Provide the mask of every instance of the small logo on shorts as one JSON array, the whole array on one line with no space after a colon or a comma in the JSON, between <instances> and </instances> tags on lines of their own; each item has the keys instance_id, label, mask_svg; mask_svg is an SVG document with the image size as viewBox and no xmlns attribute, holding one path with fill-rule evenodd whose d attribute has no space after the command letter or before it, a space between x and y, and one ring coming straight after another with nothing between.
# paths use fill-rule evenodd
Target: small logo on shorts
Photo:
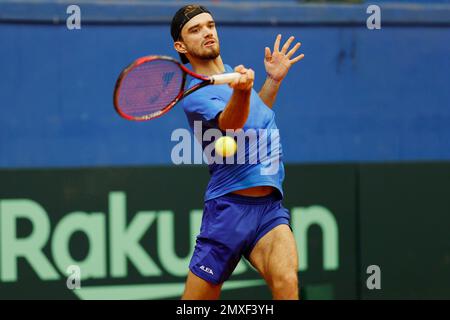
<instances>
[{"instance_id":1,"label":"small logo on shorts","mask_svg":"<svg viewBox=\"0 0 450 320\"><path fill-rule=\"evenodd\" d=\"M209 268L204 266L205 265L201 265L200 268L201 270L212 275L214 275L213 271Z\"/></svg>"}]
</instances>

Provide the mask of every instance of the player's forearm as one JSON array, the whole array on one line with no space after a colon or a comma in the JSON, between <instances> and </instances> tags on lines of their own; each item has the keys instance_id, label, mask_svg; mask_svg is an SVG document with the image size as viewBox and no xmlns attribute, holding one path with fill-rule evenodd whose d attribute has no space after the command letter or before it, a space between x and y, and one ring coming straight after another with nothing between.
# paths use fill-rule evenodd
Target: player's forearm
<instances>
[{"instance_id":1,"label":"player's forearm","mask_svg":"<svg viewBox=\"0 0 450 320\"><path fill-rule=\"evenodd\" d=\"M281 81L276 81L272 79L269 77L267 77L265 82L259 93L259 95L261 99L268 107L272 108L275 102L281 83Z\"/></svg>"},{"instance_id":2,"label":"player's forearm","mask_svg":"<svg viewBox=\"0 0 450 320\"><path fill-rule=\"evenodd\" d=\"M231 129L235 130L243 128L249 115L251 90L240 90L234 89L231 97L228 103L222 112L219 117L219 128L222 130Z\"/></svg>"}]
</instances>

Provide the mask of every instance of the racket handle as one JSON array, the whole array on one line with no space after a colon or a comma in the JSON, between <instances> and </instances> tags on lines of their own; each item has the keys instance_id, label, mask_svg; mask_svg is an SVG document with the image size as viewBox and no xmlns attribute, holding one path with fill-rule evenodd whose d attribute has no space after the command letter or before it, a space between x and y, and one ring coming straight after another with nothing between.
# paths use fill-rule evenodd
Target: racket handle
<instances>
[{"instance_id":1,"label":"racket handle","mask_svg":"<svg viewBox=\"0 0 450 320\"><path fill-rule=\"evenodd\" d=\"M216 75L211 76L211 83L215 85L227 84L232 82L235 80L240 78L241 74L236 72L232 73L228 73Z\"/></svg>"}]
</instances>

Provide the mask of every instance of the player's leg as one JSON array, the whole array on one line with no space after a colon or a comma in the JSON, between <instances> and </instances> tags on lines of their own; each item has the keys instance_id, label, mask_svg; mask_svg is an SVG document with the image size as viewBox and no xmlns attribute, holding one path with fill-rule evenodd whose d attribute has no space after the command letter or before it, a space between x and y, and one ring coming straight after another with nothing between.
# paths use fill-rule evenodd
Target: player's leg
<instances>
[{"instance_id":1,"label":"player's leg","mask_svg":"<svg viewBox=\"0 0 450 320\"><path fill-rule=\"evenodd\" d=\"M285 299L294 300L299 299L298 279L297 275L298 265L298 260L295 240L292 232L287 224L280 224L272 229L261 238L254 247L249 256L249 260L252 264L260 273L266 281L271 290L274 299Z\"/></svg>"},{"instance_id":2,"label":"player's leg","mask_svg":"<svg viewBox=\"0 0 450 320\"><path fill-rule=\"evenodd\" d=\"M215 300L219 299L221 291L222 284L216 285L206 281L189 271L187 278L184 292L182 296L182 300Z\"/></svg>"},{"instance_id":3,"label":"player's leg","mask_svg":"<svg viewBox=\"0 0 450 320\"><path fill-rule=\"evenodd\" d=\"M222 285L230 276L241 258L242 250L245 246L248 234L254 232L256 228L256 223L254 228L249 227L244 217L248 212L247 208L248 204L235 203L234 198L223 196L205 202L205 204L200 233L197 237L196 244L189 266L189 270L183 299L217 299L219 298Z\"/></svg>"}]
</instances>

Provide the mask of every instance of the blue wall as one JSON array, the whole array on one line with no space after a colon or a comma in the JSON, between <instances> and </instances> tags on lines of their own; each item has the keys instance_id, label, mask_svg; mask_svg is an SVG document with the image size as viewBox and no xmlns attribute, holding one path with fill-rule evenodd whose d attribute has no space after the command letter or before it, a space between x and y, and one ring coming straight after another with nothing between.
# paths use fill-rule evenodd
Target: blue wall
<instances>
[{"instance_id":1,"label":"blue wall","mask_svg":"<svg viewBox=\"0 0 450 320\"><path fill-rule=\"evenodd\" d=\"M303 44L305 59L293 67L282 87L275 108L287 162L396 161L423 160L450 160L450 92L448 83L450 72L450 6L441 4L431 9L421 6L418 13L405 8L382 11L382 29L372 31L365 28L365 6L346 6L335 13L326 6L309 7L311 15L321 18L304 22L305 6L289 7L289 14L276 16L277 25L257 9L254 17L261 13L259 22L246 23L245 12L236 8L234 20L226 17L234 10L216 5L210 6L218 17L223 61L233 66L241 63L256 70L256 88L260 87L264 79L263 58L265 46L271 46L277 33L296 36ZM188 128L183 111L176 107L167 115L157 120L143 123L129 122L118 117L112 109L112 92L117 75L123 67L139 56L156 53L175 56L169 34L169 17L176 7L172 5L146 6L110 6L106 11L94 6L82 7L82 30L68 31L65 26L65 11L62 5L45 4L29 10L23 4L8 3L0 5L0 69L0 105L3 112L0 122L0 167L44 167L169 164L173 144L170 140L171 131L180 127ZM122 13L139 15L141 21L113 23ZM383 14L388 22L383 26ZM283 11L278 6L274 12Z\"/></svg>"}]
</instances>

